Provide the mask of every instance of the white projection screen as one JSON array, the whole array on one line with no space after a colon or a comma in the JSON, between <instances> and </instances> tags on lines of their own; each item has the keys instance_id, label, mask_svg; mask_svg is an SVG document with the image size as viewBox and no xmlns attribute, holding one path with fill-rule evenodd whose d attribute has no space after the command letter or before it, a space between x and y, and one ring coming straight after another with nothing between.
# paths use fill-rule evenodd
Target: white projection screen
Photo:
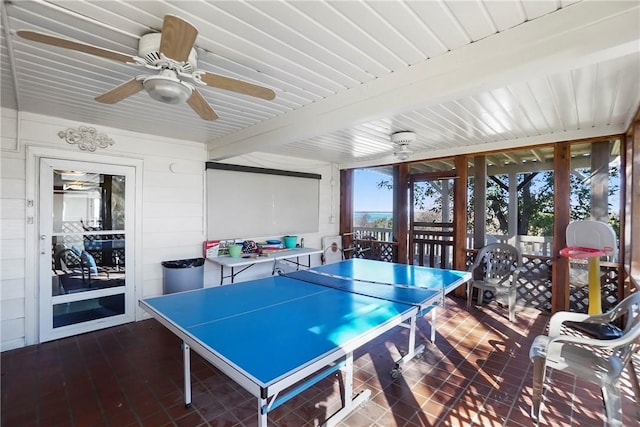
<instances>
[{"instance_id":1,"label":"white projection screen","mask_svg":"<svg viewBox=\"0 0 640 427\"><path fill-rule=\"evenodd\" d=\"M251 167L212 162L207 162L206 174L208 219L207 236L209 240L220 239L237 239L259 237L276 237L293 234L319 232L319 187L321 175L289 171Z\"/></svg>"}]
</instances>

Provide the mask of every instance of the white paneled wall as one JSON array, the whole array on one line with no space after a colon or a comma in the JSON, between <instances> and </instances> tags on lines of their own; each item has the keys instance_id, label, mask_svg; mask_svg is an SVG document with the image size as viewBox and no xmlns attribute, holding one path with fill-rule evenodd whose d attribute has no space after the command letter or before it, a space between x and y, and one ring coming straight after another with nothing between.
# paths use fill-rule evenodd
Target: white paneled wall
<instances>
[{"instance_id":1,"label":"white paneled wall","mask_svg":"<svg viewBox=\"0 0 640 427\"><path fill-rule=\"evenodd\" d=\"M17 114L14 110L0 110L1 121L0 184L0 313L2 349L19 347L24 345L25 327L24 323L25 313L25 160L24 152L17 151Z\"/></svg>"},{"instance_id":2,"label":"white paneled wall","mask_svg":"<svg viewBox=\"0 0 640 427\"><path fill-rule=\"evenodd\" d=\"M110 163L135 164L142 175L137 227L139 232L140 254L136 260L135 293L138 298L162 294L162 260L202 257L202 243L206 238L206 197L204 173L207 156L205 144L159 137L28 113L17 113L12 110L2 109L0 181L0 297L1 351L37 343L37 313L38 309L36 276L33 272L37 267L34 251L37 229L26 220L38 210L26 207L27 198L35 197L37 180L33 152L52 152L61 157L93 161L109 158ZM317 173L322 175L320 186L320 217L319 232L302 236L309 247L320 247L322 236L337 233L339 212L339 173L337 165L264 154L254 154L231 160L227 162L262 167ZM116 144L106 149L99 149L94 153L86 153L60 139L57 135L59 131L83 125L92 126L113 139ZM214 264L207 262L205 266L205 286L218 285L220 271ZM259 266L237 277L242 281L269 274L268 266ZM312 265L320 264L320 256L312 257ZM281 236L242 236L248 239ZM138 320L144 317L139 309L135 315ZM334 217L336 222L330 223L330 217Z\"/></svg>"},{"instance_id":3,"label":"white paneled wall","mask_svg":"<svg viewBox=\"0 0 640 427\"><path fill-rule=\"evenodd\" d=\"M70 158L100 162L108 157L110 163L137 164L142 177L141 194L137 195L142 212L138 212L139 220L135 225L139 230L141 254L135 262L140 271L135 276L136 296L156 295L162 293L162 272L160 260L200 256L205 233L203 220L204 208L204 167L206 152L203 144L169 139L96 126L98 132L108 134L116 143L107 149L99 149L94 153L81 152L75 145L70 145L57 136L59 131L84 125L93 126L89 123L72 122L50 117L2 110L1 210L0 296L2 343L2 351L37 342L37 288L34 275L24 273L37 267L35 256L29 252L29 239L36 236L35 225L27 224L27 216L34 215L37 209L26 209L27 194L37 194L36 189L27 187L36 185L35 171L38 165L28 165L35 159L27 153L49 150L64 158L66 152ZM138 312L136 317L141 319L142 313Z\"/></svg>"},{"instance_id":4,"label":"white paneled wall","mask_svg":"<svg viewBox=\"0 0 640 427\"><path fill-rule=\"evenodd\" d=\"M158 154L148 156L145 160L145 169L143 189L143 224L144 280L142 297L162 294L162 261L189 258L200 257L202 252L202 242L205 238L204 210L206 205L204 198L204 159L201 153L199 158L188 159L180 156L181 147L167 148L173 152L170 158Z\"/></svg>"}]
</instances>

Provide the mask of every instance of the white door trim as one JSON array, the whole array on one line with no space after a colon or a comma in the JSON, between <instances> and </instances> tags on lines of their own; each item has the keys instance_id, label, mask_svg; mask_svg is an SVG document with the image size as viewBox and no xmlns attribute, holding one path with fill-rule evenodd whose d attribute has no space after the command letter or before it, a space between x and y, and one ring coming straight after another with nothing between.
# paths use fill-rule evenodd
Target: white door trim
<instances>
[{"instance_id":1,"label":"white door trim","mask_svg":"<svg viewBox=\"0 0 640 427\"><path fill-rule=\"evenodd\" d=\"M25 239L26 244L25 251L26 256L25 263L25 345L32 345L41 341L38 334L39 318L39 288L38 284L39 274L39 240L38 231L40 226L38 217L39 207L39 168L41 158L47 158L95 163L100 163L124 166L131 166L135 168L135 184L134 207L133 211L135 228L133 236L133 249L135 262L131 269L127 268L127 275L131 274L134 285L134 297L137 302L143 295L142 282L142 260L143 252L142 248L143 164L142 159L114 156L107 156L93 153L79 152L32 145L26 145L26 178L25 183L26 205L26 215L27 221ZM135 319L139 320L142 316L141 312L136 306L135 311Z\"/></svg>"},{"instance_id":2,"label":"white door trim","mask_svg":"<svg viewBox=\"0 0 640 427\"><path fill-rule=\"evenodd\" d=\"M39 281L39 298L38 313L40 317L38 337L40 342L49 341L134 321L135 315L135 295L134 281L125 275L125 285L66 294L52 294L51 280L52 246L53 236L62 237L62 242L66 238L74 238L61 227L65 217L62 211L58 211L59 229L54 228L53 217L55 199L54 182L55 170L69 170L125 177L124 225L117 229L109 228L112 234L124 234L125 265L135 265L133 240L128 240L127 236L135 232L134 212L135 188L135 167L92 162L78 161L40 157L40 165L39 226L40 248ZM54 306L65 307L70 303L85 301L97 302L100 298L120 294L124 297L124 312L94 319L81 321L57 327L54 326ZM87 213L85 203L83 215L87 221L96 217ZM79 244L84 245L84 237L82 237ZM61 203L64 196L59 195Z\"/></svg>"}]
</instances>

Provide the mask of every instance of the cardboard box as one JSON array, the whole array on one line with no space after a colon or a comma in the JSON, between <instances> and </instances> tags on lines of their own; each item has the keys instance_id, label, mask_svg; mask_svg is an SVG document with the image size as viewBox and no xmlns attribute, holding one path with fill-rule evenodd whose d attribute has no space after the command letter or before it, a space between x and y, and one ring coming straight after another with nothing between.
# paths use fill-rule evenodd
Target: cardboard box
<instances>
[{"instance_id":1,"label":"cardboard box","mask_svg":"<svg viewBox=\"0 0 640 427\"><path fill-rule=\"evenodd\" d=\"M204 242L204 257L207 258L218 257L220 253L220 240L210 240Z\"/></svg>"}]
</instances>

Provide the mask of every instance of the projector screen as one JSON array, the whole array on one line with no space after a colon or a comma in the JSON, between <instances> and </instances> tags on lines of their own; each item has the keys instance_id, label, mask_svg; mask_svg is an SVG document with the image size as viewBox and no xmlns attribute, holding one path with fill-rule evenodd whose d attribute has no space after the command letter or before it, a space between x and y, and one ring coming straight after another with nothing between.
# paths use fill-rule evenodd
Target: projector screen
<instances>
[{"instance_id":1,"label":"projector screen","mask_svg":"<svg viewBox=\"0 0 640 427\"><path fill-rule=\"evenodd\" d=\"M322 175L234 165L212 162L207 162L206 174L208 218L207 236L209 240L220 239L239 239L257 237L278 237L290 234L318 232L319 228L319 184Z\"/></svg>"}]
</instances>

